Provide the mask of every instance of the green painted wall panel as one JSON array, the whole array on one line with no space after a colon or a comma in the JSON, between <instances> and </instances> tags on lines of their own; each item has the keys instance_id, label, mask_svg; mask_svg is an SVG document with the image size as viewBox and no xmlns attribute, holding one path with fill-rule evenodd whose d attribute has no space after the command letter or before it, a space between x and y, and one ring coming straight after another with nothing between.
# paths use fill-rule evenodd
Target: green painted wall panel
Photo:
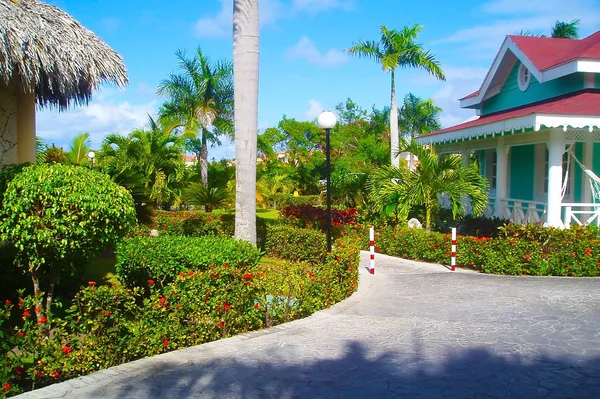
<instances>
[{"instance_id":1,"label":"green painted wall panel","mask_svg":"<svg viewBox=\"0 0 600 399\"><path fill-rule=\"evenodd\" d=\"M577 163L573 161L570 167L574 167L574 181L571 187L573 191L574 197L573 197L575 202L586 202L589 200L582 201L582 185L584 177L583 176L583 172L581 168ZM575 143L574 151L575 155L579 160L583 160L584 143L579 142Z\"/></svg>"},{"instance_id":2,"label":"green painted wall panel","mask_svg":"<svg viewBox=\"0 0 600 399\"><path fill-rule=\"evenodd\" d=\"M485 177L486 175L486 151L484 150L480 150L478 151L477 151L479 158L479 162L480 174Z\"/></svg>"},{"instance_id":3,"label":"green painted wall panel","mask_svg":"<svg viewBox=\"0 0 600 399\"><path fill-rule=\"evenodd\" d=\"M482 105L482 115L493 113L520 106L580 90L584 89L584 77L583 73L576 73L569 75L540 84L533 75L531 81L527 90L523 92L519 89L517 76L520 63L517 62L503 86L499 94L491 98L484 101Z\"/></svg>"},{"instance_id":4,"label":"green painted wall panel","mask_svg":"<svg viewBox=\"0 0 600 399\"><path fill-rule=\"evenodd\" d=\"M592 169L595 174L599 176L600 176L600 143L594 143L593 146L593 156Z\"/></svg>"},{"instance_id":5,"label":"green painted wall panel","mask_svg":"<svg viewBox=\"0 0 600 399\"><path fill-rule=\"evenodd\" d=\"M534 169L535 147L534 145L526 145L524 146L519 146L511 147L510 154L510 181L509 194L510 198L524 200L534 200Z\"/></svg>"}]
</instances>

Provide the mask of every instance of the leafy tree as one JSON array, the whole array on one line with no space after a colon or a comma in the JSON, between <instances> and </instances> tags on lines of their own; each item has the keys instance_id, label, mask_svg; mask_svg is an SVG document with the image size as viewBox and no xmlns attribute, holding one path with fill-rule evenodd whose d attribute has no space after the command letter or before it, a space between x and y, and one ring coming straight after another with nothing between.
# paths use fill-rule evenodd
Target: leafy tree
<instances>
[{"instance_id":1,"label":"leafy tree","mask_svg":"<svg viewBox=\"0 0 600 399\"><path fill-rule=\"evenodd\" d=\"M178 203L181 191L185 183L185 163L182 155L183 149L183 138L176 133L172 125L167 125L165 121L159 123L150 118L148 128L135 130L127 136L119 134L109 134L105 139L98 155L100 168L111 176L123 176L123 172L128 169L138 172L135 178L140 184L143 180L144 188L148 190L148 196L155 205ZM142 180L139 175L144 176Z\"/></svg>"},{"instance_id":2,"label":"leafy tree","mask_svg":"<svg viewBox=\"0 0 600 399\"><path fill-rule=\"evenodd\" d=\"M263 175L257 182L258 200L266 205L277 209L277 194L288 194L293 191L293 187L288 176L281 174L275 175Z\"/></svg>"},{"instance_id":3,"label":"leafy tree","mask_svg":"<svg viewBox=\"0 0 600 399\"><path fill-rule=\"evenodd\" d=\"M335 107L338 118L338 123L345 125L360 121L363 121L367 119L367 111L363 109L355 103L348 97L345 103L340 103Z\"/></svg>"},{"instance_id":4,"label":"leafy tree","mask_svg":"<svg viewBox=\"0 0 600 399\"><path fill-rule=\"evenodd\" d=\"M256 246L256 185L257 151L258 105L259 60L260 25L259 20L259 0L234 0L233 7L233 45L235 100L235 143L236 165L236 195L235 238L251 242Z\"/></svg>"},{"instance_id":5,"label":"leafy tree","mask_svg":"<svg viewBox=\"0 0 600 399\"><path fill-rule=\"evenodd\" d=\"M432 149L426 148L414 141L405 141L399 150L414 153L420 161L414 170L402 167L389 170L393 174L393 178L383 179L377 184L372 184L372 194L378 197L380 206L384 206L383 199L394 200L399 213L406 212L411 206L423 206L425 210L425 220L426 232L430 231L432 214L439 209L439 200L441 196L447 196L451 205L451 210L454 218L467 213L467 200L469 200L474 216L482 214L487 204L488 194L488 182L479 172L477 165L473 164L469 167L463 167L461 158L453 155L439 157ZM394 201L390 201L389 206Z\"/></svg>"},{"instance_id":6,"label":"leafy tree","mask_svg":"<svg viewBox=\"0 0 600 399\"><path fill-rule=\"evenodd\" d=\"M381 26L381 35L379 41L359 41L346 50L351 54L359 57L372 59L381 65L384 72L389 72L391 76L391 108L390 117L391 149L392 153L398 146L399 135L398 128L398 110L396 101L395 78L395 72L398 67L403 68L411 67L425 70L438 79L445 80L440 64L430 52L423 49L422 45L416 42L418 35L423 27L419 25L406 26L400 31L387 29L385 26ZM391 153L393 166L399 166L399 160Z\"/></svg>"},{"instance_id":7,"label":"leafy tree","mask_svg":"<svg viewBox=\"0 0 600 399\"><path fill-rule=\"evenodd\" d=\"M432 99L423 100L411 93L405 96L402 105L400 109L399 118L400 129L407 138L413 140L415 136L426 134L441 128L441 124L439 118L440 108L436 107ZM409 168L413 169L414 163L414 156L411 152L409 162Z\"/></svg>"},{"instance_id":8,"label":"leafy tree","mask_svg":"<svg viewBox=\"0 0 600 399\"><path fill-rule=\"evenodd\" d=\"M163 104L160 110L161 120L176 121L176 125L181 128L184 136L190 138L199 138L199 141L188 142L199 160L202 184L206 188L208 184L208 142L220 145L219 135L225 134L233 137L233 99L232 64L228 61L222 61L212 64L209 58L204 55L199 46L193 59L189 59L184 51L180 50L176 53L179 63L180 74L173 74L159 85L158 94L168 96L169 100Z\"/></svg>"},{"instance_id":9,"label":"leafy tree","mask_svg":"<svg viewBox=\"0 0 600 399\"><path fill-rule=\"evenodd\" d=\"M132 196L126 190L113 182L108 176L86 168L57 164L51 165L41 164L31 166L15 176L8 185L0 212L0 238L11 243L19 253L17 260L31 278L37 304L35 310L39 322L43 324L45 318L49 318L55 286L61 275L72 272L87 260L96 255L109 244L113 244L135 224L135 213ZM41 308L45 300L45 311Z\"/></svg>"}]
</instances>

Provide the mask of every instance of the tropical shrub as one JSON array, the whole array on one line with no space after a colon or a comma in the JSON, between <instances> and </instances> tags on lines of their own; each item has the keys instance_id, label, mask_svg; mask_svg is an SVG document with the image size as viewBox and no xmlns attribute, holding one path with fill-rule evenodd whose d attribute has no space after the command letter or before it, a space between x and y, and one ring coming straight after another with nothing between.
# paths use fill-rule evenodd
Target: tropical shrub
<instances>
[{"instance_id":1,"label":"tropical shrub","mask_svg":"<svg viewBox=\"0 0 600 399\"><path fill-rule=\"evenodd\" d=\"M309 206L318 207L323 205L326 201L319 195L308 195L296 196L292 194L282 193L274 194L274 198L278 207L295 206Z\"/></svg>"},{"instance_id":2,"label":"tropical shrub","mask_svg":"<svg viewBox=\"0 0 600 399\"><path fill-rule=\"evenodd\" d=\"M326 211L324 208L307 205L301 206L287 206L280 209L280 215L284 221L298 227L309 227L311 228L325 230L326 226ZM337 209L331 209L331 214L332 226L337 226L354 225L358 224L357 219L359 215L358 211L353 208L341 210Z\"/></svg>"},{"instance_id":3,"label":"tropical shrub","mask_svg":"<svg viewBox=\"0 0 600 399\"><path fill-rule=\"evenodd\" d=\"M500 228L500 234L496 237L458 236L457 265L474 268L486 273L517 275L600 276L600 237L598 229L593 227L575 227L571 229L558 229L546 228L534 225L509 225ZM382 227L377 229L377 236L375 242L377 252L405 258L446 264L450 263L451 235L434 232L428 235L419 229Z\"/></svg>"},{"instance_id":4,"label":"tropical shrub","mask_svg":"<svg viewBox=\"0 0 600 399\"><path fill-rule=\"evenodd\" d=\"M76 267L97 254L107 246L113 244L136 224L135 210L132 198L128 191L115 183L106 175L82 167L55 165L32 165L16 175L8 185L0 212L0 238L8 242L18 250L17 260L32 279L34 293L45 292L45 297L38 295L38 306L45 299L47 313L50 309L55 285L61 274L73 273ZM41 286L42 279L48 283L46 287ZM36 311L39 320L41 311Z\"/></svg>"},{"instance_id":5,"label":"tropical shrub","mask_svg":"<svg viewBox=\"0 0 600 399\"><path fill-rule=\"evenodd\" d=\"M327 254L326 236L319 230L296 228L284 225L276 225L269 228L267 234L267 239L265 245L266 255L282 259L299 262L306 262L310 264L320 264L325 262Z\"/></svg>"},{"instance_id":6,"label":"tropical shrub","mask_svg":"<svg viewBox=\"0 0 600 399\"><path fill-rule=\"evenodd\" d=\"M125 239L116 246L116 274L129 286L147 286L150 279L161 287L171 282L181 272L186 273L190 271L197 272L209 270L211 266L227 264L232 268L243 274L258 263L261 255L259 250L249 243L222 237L209 236L201 237L194 237L161 236L157 237L135 237Z\"/></svg>"}]
</instances>

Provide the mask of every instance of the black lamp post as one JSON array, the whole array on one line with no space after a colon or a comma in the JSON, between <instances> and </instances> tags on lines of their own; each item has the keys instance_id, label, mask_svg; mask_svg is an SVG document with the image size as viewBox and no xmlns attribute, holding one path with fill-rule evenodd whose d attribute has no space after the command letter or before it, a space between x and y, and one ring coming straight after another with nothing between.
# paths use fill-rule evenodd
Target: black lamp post
<instances>
[{"instance_id":1,"label":"black lamp post","mask_svg":"<svg viewBox=\"0 0 600 399\"><path fill-rule=\"evenodd\" d=\"M326 192L327 196L326 215L327 241L327 248L328 252L332 252L332 232L331 209L331 171L330 154L331 150L330 141L330 131L336 124L336 116L332 112L326 111L321 113L318 119L318 125L326 131L326 183L327 181Z\"/></svg>"}]
</instances>

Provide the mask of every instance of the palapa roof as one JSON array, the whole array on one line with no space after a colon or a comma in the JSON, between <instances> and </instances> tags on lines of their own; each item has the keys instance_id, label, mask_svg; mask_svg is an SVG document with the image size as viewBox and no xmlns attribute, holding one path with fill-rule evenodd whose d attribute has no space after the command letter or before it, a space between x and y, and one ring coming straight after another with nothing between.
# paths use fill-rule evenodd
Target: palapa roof
<instances>
[{"instance_id":1,"label":"palapa roof","mask_svg":"<svg viewBox=\"0 0 600 399\"><path fill-rule=\"evenodd\" d=\"M122 58L102 40L66 13L56 7L37 0L0 0L0 85L11 85L14 81L21 92L31 92L35 89L37 103L42 106L57 106L62 109L66 108L71 104L87 104L93 92L103 83L107 83L122 87L128 83L127 72Z\"/></svg>"}]
</instances>

